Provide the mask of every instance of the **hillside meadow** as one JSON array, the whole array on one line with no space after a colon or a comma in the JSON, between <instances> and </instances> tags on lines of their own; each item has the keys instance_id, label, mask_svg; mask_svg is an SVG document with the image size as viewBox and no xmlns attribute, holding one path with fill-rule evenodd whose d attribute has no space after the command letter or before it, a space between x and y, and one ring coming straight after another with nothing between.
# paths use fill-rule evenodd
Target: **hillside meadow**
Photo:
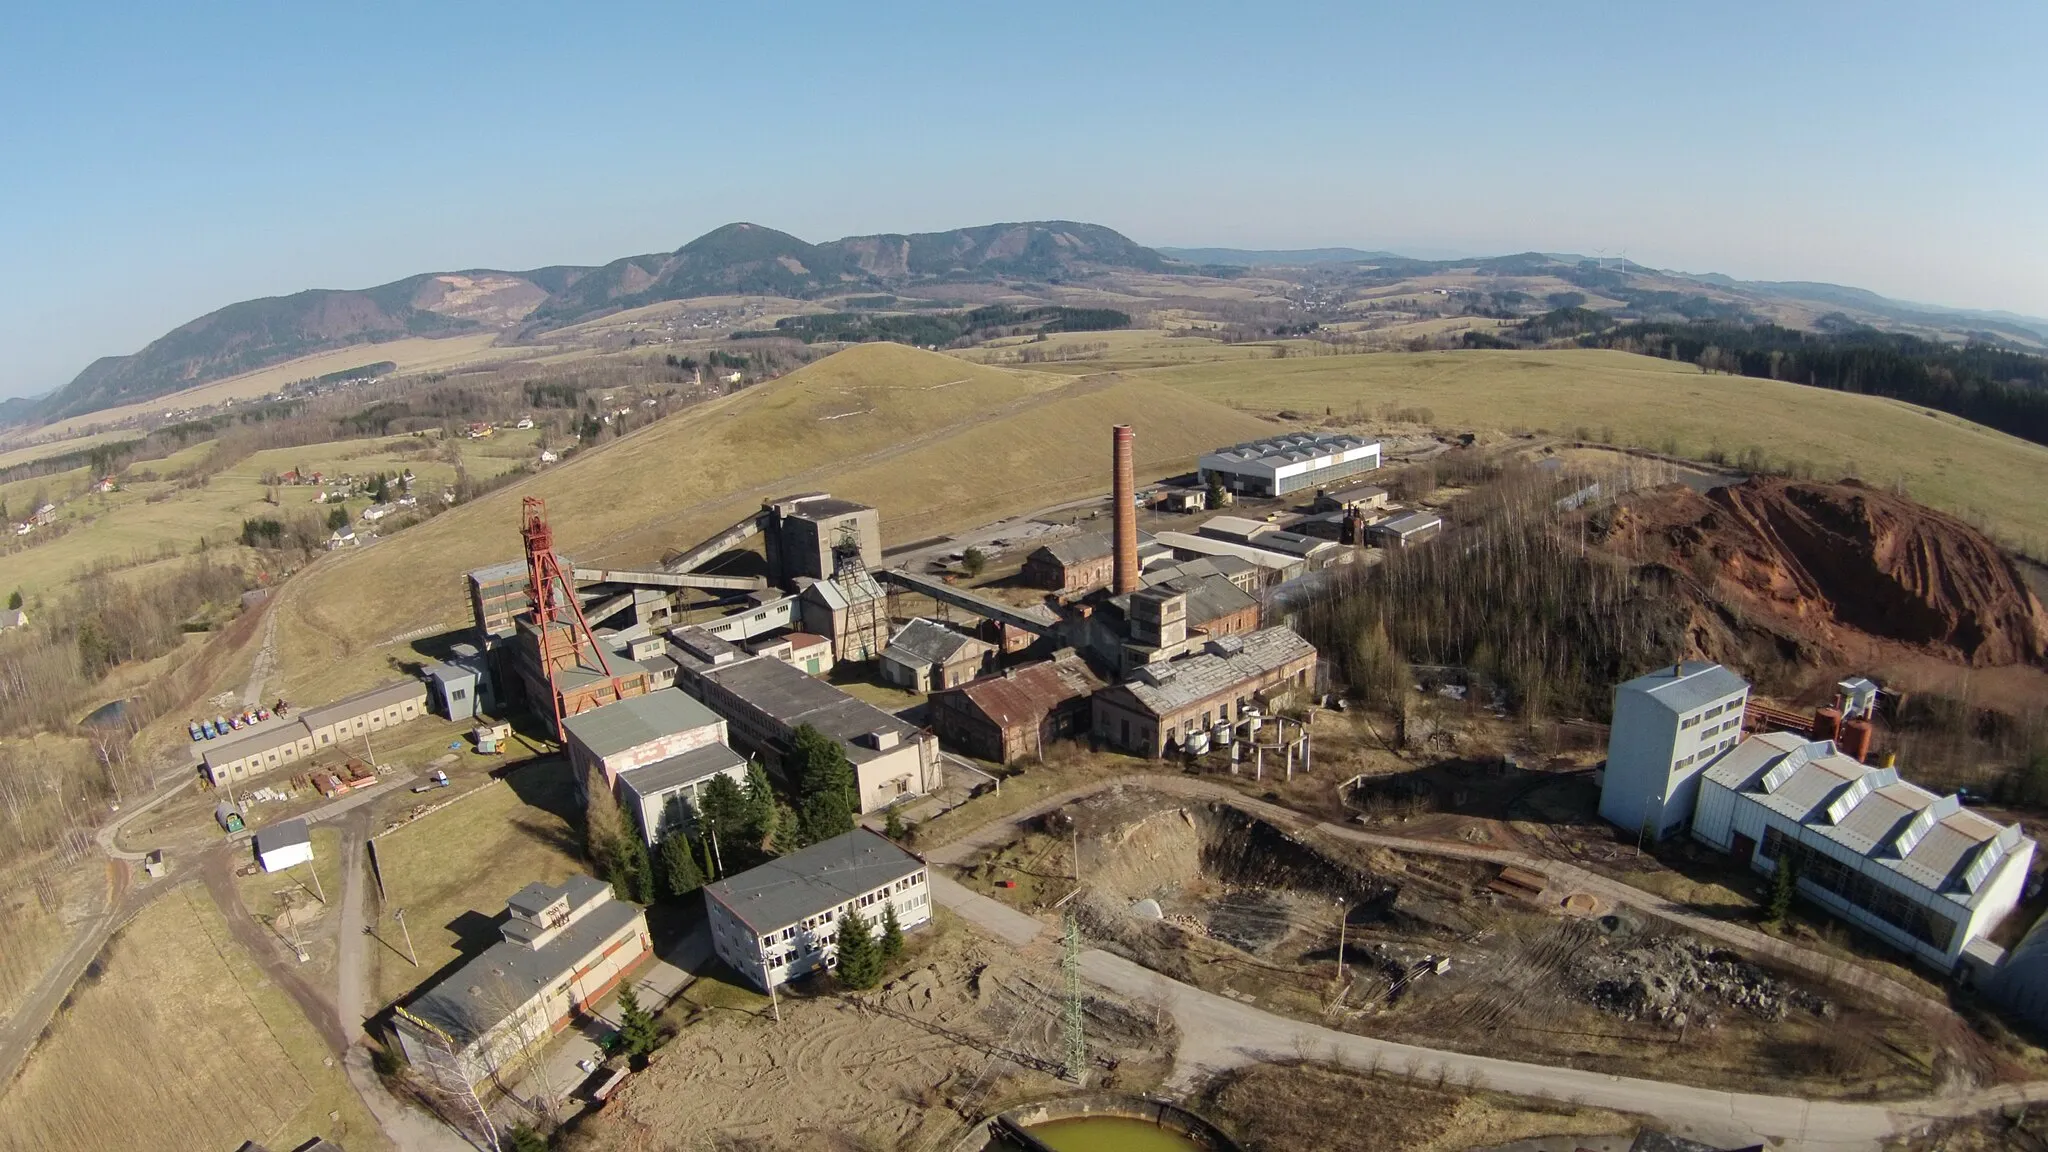
<instances>
[{"instance_id":1,"label":"hillside meadow","mask_svg":"<svg viewBox=\"0 0 2048 1152\"><path fill-rule=\"evenodd\" d=\"M291 692L306 700L357 688L393 674L393 661L413 658L395 639L436 625L455 628L468 620L462 573L519 554L519 501L529 494L547 499L558 548L581 562L649 563L755 511L763 499L795 491L825 490L878 507L886 544L902 543L1107 489L1109 424L1128 421L1137 428L1137 463L1148 478L1184 471L1207 449L1270 432L1274 424L1146 381L1109 376L1085 379L990 368L894 344L852 347L778 380L668 418L363 550L323 558L298 579L280 607L279 652Z\"/></svg>"},{"instance_id":2,"label":"hillside meadow","mask_svg":"<svg viewBox=\"0 0 2048 1152\"><path fill-rule=\"evenodd\" d=\"M1475 350L1209 363L1134 371L1131 377L1167 385L1186 395L1260 414L1299 413L1315 422L1368 427L1397 413L1444 430L1542 431L1701 458L1717 451L1734 460L1753 447L1773 466L1792 465L1828 480L1852 475L1872 484L1903 487L1916 500L1962 516L2036 555L2048 554L2048 448L1943 414L1882 398L1746 377L1703 373L1694 365L1606 350L1495 351Z\"/></svg>"}]
</instances>

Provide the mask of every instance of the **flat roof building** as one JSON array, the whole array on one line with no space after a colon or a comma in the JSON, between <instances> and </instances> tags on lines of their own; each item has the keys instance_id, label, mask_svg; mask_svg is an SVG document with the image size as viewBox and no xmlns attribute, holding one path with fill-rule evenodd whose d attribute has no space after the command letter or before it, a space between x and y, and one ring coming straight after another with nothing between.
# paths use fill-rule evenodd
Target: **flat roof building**
<instances>
[{"instance_id":1,"label":"flat roof building","mask_svg":"<svg viewBox=\"0 0 2048 1152\"><path fill-rule=\"evenodd\" d=\"M676 688L668 688L564 718L564 743L579 790L600 779L637 818L644 841L651 845L693 815L698 797L713 776L726 775L739 785L745 782L747 761L729 746L727 722L695 698Z\"/></svg>"},{"instance_id":2,"label":"flat roof building","mask_svg":"<svg viewBox=\"0 0 2048 1152\"><path fill-rule=\"evenodd\" d=\"M1442 531L1442 518L1433 512L1413 511L1383 519L1368 525L1365 530L1367 539L1384 547L1408 547L1426 541Z\"/></svg>"},{"instance_id":3,"label":"flat roof building","mask_svg":"<svg viewBox=\"0 0 2048 1152\"><path fill-rule=\"evenodd\" d=\"M1169 549L1176 558L1184 561L1207 557L1228 557L1248 563L1260 570L1262 584L1283 583L1306 573L1309 567L1307 561L1300 556L1202 535L1176 532L1162 532L1155 535L1157 542Z\"/></svg>"},{"instance_id":4,"label":"flat roof building","mask_svg":"<svg viewBox=\"0 0 2048 1152\"><path fill-rule=\"evenodd\" d=\"M798 727L808 725L840 742L854 768L860 790L859 811L876 811L903 797L937 791L943 777L936 736L776 659L752 655L694 629L679 630L670 651L681 666L678 684L728 722L732 743L779 773Z\"/></svg>"},{"instance_id":5,"label":"flat roof building","mask_svg":"<svg viewBox=\"0 0 2048 1152\"><path fill-rule=\"evenodd\" d=\"M1203 483L1219 482L1228 490L1253 496L1278 497L1321 486L1381 466L1381 443L1349 434L1292 433L1227 447L1199 457L1198 466Z\"/></svg>"},{"instance_id":6,"label":"flat roof building","mask_svg":"<svg viewBox=\"0 0 2048 1152\"><path fill-rule=\"evenodd\" d=\"M923 860L870 830L857 829L704 887L708 924L716 954L764 992L797 976L836 965L837 933L847 911L857 911L872 933L879 935L887 907L894 907L899 926L907 932L931 920L928 870Z\"/></svg>"},{"instance_id":7,"label":"flat roof building","mask_svg":"<svg viewBox=\"0 0 2048 1152\"><path fill-rule=\"evenodd\" d=\"M523 1062L578 1014L596 1015L594 1005L651 955L651 940L642 908L614 898L610 884L577 874L558 887L532 883L508 900L508 918L499 924L502 938L396 1010L394 1024L402 1049L414 1069L449 1090L463 1092Z\"/></svg>"},{"instance_id":8,"label":"flat roof building","mask_svg":"<svg viewBox=\"0 0 2048 1152\"><path fill-rule=\"evenodd\" d=\"M1695 809L1701 773L1737 743L1749 690L1748 681L1717 663L1687 660L1629 680L1617 687L1599 810L1601 817L1629 832L1661 840L1682 830Z\"/></svg>"}]
</instances>

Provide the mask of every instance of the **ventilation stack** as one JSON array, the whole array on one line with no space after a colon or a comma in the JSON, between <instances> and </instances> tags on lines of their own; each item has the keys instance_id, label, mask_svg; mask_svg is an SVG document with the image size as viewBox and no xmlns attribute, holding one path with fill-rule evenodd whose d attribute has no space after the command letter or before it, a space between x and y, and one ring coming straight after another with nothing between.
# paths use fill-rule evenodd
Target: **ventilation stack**
<instances>
[{"instance_id":1,"label":"ventilation stack","mask_svg":"<svg viewBox=\"0 0 2048 1152\"><path fill-rule=\"evenodd\" d=\"M1113 467L1114 543L1113 591L1117 596L1134 592L1140 587L1135 499L1135 480L1132 450L1133 432L1129 425L1116 425L1113 429Z\"/></svg>"}]
</instances>

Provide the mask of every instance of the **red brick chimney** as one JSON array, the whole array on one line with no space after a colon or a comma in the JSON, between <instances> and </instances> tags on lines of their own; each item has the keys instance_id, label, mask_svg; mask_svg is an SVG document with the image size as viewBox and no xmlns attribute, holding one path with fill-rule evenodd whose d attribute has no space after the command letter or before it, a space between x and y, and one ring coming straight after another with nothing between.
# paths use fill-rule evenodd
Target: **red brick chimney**
<instances>
[{"instance_id":1,"label":"red brick chimney","mask_svg":"<svg viewBox=\"0 0 2048 1152\"><path fill-rule=\"evenodd\" d=\"M1129 425L1115 425L1113 431L1114 568L1112 591L1119 595L1135 592L1140 587L1135 499L1135 482L1132 452L1133 432Z\"/></svg>"}]
</instances>

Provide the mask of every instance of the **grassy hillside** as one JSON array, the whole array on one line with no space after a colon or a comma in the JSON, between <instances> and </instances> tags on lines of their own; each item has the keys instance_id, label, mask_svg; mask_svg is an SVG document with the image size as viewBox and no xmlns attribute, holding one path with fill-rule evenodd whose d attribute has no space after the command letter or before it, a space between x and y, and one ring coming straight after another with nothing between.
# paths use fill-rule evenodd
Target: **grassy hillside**
<instances>
[{"instance_id":1,"label":"grassy hillside","mask_svg":"<svg viewBox=\"0 0 2048 1152\"><path fill-rule=\"evenodd\" d=\"M1703 374L1694 366L1607 350L1562 350L1533 352L1465 351L1194 364L1132 373L1137 378L1168 384L1188 395L1257 412L1298 411L1319 420L1368 425L1405 410L1442 429L1544 430L1701 457L1717 448L1733 459L1754 446L1772 463L1802 463L1823 479L1854 475L1874 484L1902 484L1915 499L1969 518L2039 555L2048 545L2048 449L1952 417L1883 399L1737 376Z\"/></svg>"},{"instance_id":2,"label":"grassy hillside","mask_svg":"<svg viewBox=\"0 0 2048 1152\"><path fill-rule=\"evenodd\" d=\"M297 580L285 599L277 640L290 691L309 701L390 675L392 661L413 656L393 638L436 625L460 626L468 618L461 577L469 568L517 556L519 503L526 494L546 497L559 548L584 561L646 562L749 514L765 497L820 488L879 507L886 542L903 542L1104 489L1108 482L1107 425L1120 421L1136 425L1139 469L1154 476L1186 469L1200 452L1272 429L1272 424L1149 382L1112 377L1083 380L989 368L895 345L853 347L778 381L678 415L361 551L324 558Z\"/></svg>"}]
</instances>

